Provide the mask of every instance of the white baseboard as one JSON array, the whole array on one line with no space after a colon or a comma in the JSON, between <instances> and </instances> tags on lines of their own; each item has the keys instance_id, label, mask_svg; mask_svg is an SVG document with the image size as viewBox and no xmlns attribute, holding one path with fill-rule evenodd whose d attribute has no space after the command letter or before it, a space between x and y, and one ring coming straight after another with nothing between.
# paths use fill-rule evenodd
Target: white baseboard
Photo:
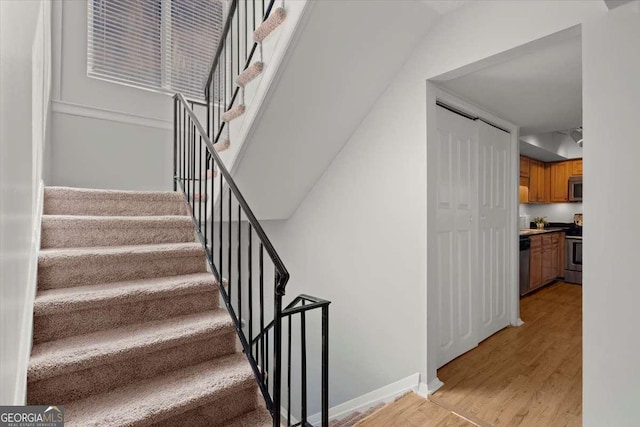
<instances>
[{"instance_id":1,"label":"white baseboard","mask_svg":"<svg viewBox=\"0 0 640 427\"><path fill-rule=\"evenodd\" d=\"M516 320L516 322L511 325L517 327L524 325L524 323L521 319L521 318L518 317Z\"/></svg>"},{"instance_id":2,"label":"white baseboard","mask_svg":"<svg viewBox=\"0 0 640 427\"><path fill-rule=\"evenodd\" d=\"M165 120L146 116L120 112L87 105L85 105L58 100L52 100L52 112L70 115L130 124L141 126L171 130L173 129L173 122L169 120Z\"/></svg>"},{"instance_id":3,"label":"white baseboard","mask_svg":"<svg viewBox=\"0 0 640 427\"><path fill-rule=\"evenodd\" d=\"M32 228L32 232L29 267L28 290L25 302L24 314L22 320L19 347L18 372L13 401L13 405L26 405L27 372L32 345L33 327L33 305L35 298L37 287L37 277L38 257L40 248L41 222L43 208L44 184L42 180L39 183L36 204L36 210Z\"/></svg>"},{"instance_id":4,"label":"white baseboard","mask_svg":"<svg viewBox=\"0 0 640 427\"><path fill-rule=\"evenodd\" d=\"M331 420L345 416L355 411L363 411L379 403L387 403L392 401L396 398L409 391L418 391L420 383L420 374L416 373L405 378L338 405L329 409L329 419ZM317 413L309 417L308 421L313 425L320 425L321 418L321 414Z\"/></svg>"}]
</instances>

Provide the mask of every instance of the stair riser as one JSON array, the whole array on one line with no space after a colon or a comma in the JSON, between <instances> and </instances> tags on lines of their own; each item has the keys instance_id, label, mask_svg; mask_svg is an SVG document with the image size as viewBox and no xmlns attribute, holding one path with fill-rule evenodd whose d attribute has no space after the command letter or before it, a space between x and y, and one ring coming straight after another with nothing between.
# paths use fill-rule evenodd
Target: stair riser
<instances>
[{"instance_id":1,"label":"stair riser","mask_svg":"<svg viewBox=\"0 0 640 427\"><path fill-rule=\"evenodd\" d=\"M121 256L75 257L69 257L60 259L46 266L40 265L38 271L38 288L44 290L122 281L206 272L206 265L204 255L179 257L173 256L148 258L130 254Z\"/></svg>"},{"instance_id":2,"label":"stair riser","mask_svg":"<svg viewBox=\"0 0 640 427\"><path fill-rule=\"evenodd\" d=\"M105 330L148 321L168 319L175 316L186 315L216 308L220 305L217 290L212 286L210 291L181 295L173 295L169 297L112 305L106 305L89 309L64 312L34 317L33 338L35 344L78 335Z\"/></svg>"},{"instance_id":3,"label":"stair riser","mask_svg":"<svg viewBox=\"0 0 640 427\"><path fill-rule=\"evenodd\" d=\"M235 332L229 332L222 335L198 341L191 341L181 345L144 354L125 360L104 364L90 368L38 381L30 381L27 388L28 392L28 403L32 405L57 403L55 404L65 404L71 401L111 390L138 381L169 373L182 368L204 362L222 356L232 354L235 350Z\"/></svg>"},{"instance_id":4,"label":"stair riser","mask_svg":"<svg viewBox=\"0 0 640 427\"><path fill-rule=\"evenodd\" d=\"M117 246L191 242L195 241L195 237L192 224L188 227L174 228L134 228L130 229L118 228L94 229L81 229L49 228L43 224L41 240L42 249L55 248L109 246Z\"/></svg>"},{"instance_id":5,"label":"stair riser","mask_svg":"<svg viewBox=\"0 0 640 427\"><path fill-rule=\"evenodd\" d=\"M163 200L157 201L149 200L143 201L137 200L133 197L129 199L73 199L45 197L43 211L44 215L72 215L95 216L154 216L177 215L189 215L188 207L185 201L181 200L169 201Z\"/></svg>"},{"instance_id":6,"label":"stair riser","mask_svg":"<svg viewBox=\"0 0 640 427\"><path fill-rule=\"evenodd\" d=\"M226 426L230 420L248 412L255 410L258 404L258 395L256 391L256 385L252 386L183 413L171 417L150 426L155 427L172 427L176 426L187 427L215 427Z\"/></svg>"}]
</instances>

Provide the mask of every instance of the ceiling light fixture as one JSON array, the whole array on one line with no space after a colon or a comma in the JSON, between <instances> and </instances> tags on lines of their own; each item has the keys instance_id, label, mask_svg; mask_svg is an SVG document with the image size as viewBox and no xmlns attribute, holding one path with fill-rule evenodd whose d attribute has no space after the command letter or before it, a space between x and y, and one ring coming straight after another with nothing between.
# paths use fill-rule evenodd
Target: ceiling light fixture
<instances>
[{"instance_id":1,"label":"ceiling light fixture","mask_svg":"<svg viewBox=\"0 0 640 427\"><path fill-rule=\"evenodd\" d=\"M583 147L583 131L582 127L577 127L579 128L572 129L569 133L570 137L581 147Z\"/></svg>"}]
</instances>

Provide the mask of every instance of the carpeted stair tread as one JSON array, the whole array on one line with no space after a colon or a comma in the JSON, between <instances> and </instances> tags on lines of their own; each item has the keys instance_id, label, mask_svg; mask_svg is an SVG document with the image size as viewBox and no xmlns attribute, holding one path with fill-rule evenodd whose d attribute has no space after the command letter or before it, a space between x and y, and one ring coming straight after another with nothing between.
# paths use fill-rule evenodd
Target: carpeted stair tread
<instances>
[{"instance_id":1,"label":"carpeted stair tread","mask_svg":"<svg viewBox=\"0 0 640 427\"><path fill-rule=\"evenodd\" d=\"M268 427L273 425L273 421L269 412L264 408L260 408L250 412L246 413L239 417L231 420L225 425L228 427Z\"/></svg>"},{"instance_id":2,"label":"carpeted stair tread","mask_svg":"<svg viewBox=\"0 0 640 427\"><path fill-rule=\"evenodd\" d=\"M164 376L142 381L107 392L69 403L65 405L65 426L123 426L148 425L204 405L215 406L218 400L236 393L241 400L246 395L255 393L253 386L255 382L252 371L243 353L220 358L176 371Z\"/></svg>"},{"instance_id":3,"label":"carpeted stair tread","mask_svg":"<svg viewBox=\"0 0 640 427\"><path fill-rule=\"evenodd\" d=\"M73 199L98 200L125 200L148 201L182 201L183 197L181 193L170 191L136 191L120 190L94 189L70 187L50 186L46 186L44 192L45 198L61 198L69 200Z\"/></svg>"},{"instance_id":4,"label":"carpeted stair tread","mask_svg":"<svg viewBox=\"0 0 640 427\"><path fill-rule=\"evenodd\" d=\"M65 215L43 215L42 224L41 247L45 249L50 248L133 245L164 243L195 242L192 217L185 215L143 216L87 216Z\"/></svg>"},{"instance_id":5,"label":"carpeted stair tread","mask_svg":"<svg viewBox=\"0 0 640 427\"><path fill-rule=\"evenodd\" d=\"M200 293L209 289L217 289L215 277L210 273L196 273L192 274L127 281L39 291L36 296L34 306L34 315L38 316L62 313L121 303L130 303L165 297L184 295L194 293Z\"/></svg>"},{"instance_id":6,"label":"carpeted stair tread","mask_svg":"<svg viewBox=\"0 0 640 427\"><path fill-rule=\"evenodd\" d=\"M187 256L205 255L201 244L196 242L184 243L168 243L158 244L103 247L69 248L54 248L41 250L39 256L39 266L48 266L64 260L76 258L82 258L88 261L96 258L107 257L135 256L141 259L149 259L158 257Z\"/></svg>"},{"instance_id":7,"label":"carpeted stair tread","mask_svg":"<svg viewBox=\"0 0 640 427\"><path fill-rule=\"evenodd\" d=\"M108 190L60 187L45 187L44 198L43 215L74 215L117 216L130 215L134 216L167 215L189 215L188 206L181 193L166 191L138 191Z\"/></svg>"},{"instance_id":8,"label":"carpeted stair tread","mask_svg":"<svg viewBox=\"0 0 640 427\"><path fill-rule=\"evenodd\" d=\"M29 383L75 371L118 361L182 344L224 334L234 330L234 326L226 310L216 309L205 312L158 321L153 321L82 335L74 336L33 346L28 373Z\"/></svg>"},{"instance_id":9,"label":"carpeted stair tread","mask_svg":"<svg viewBox=\"0 0 640 427\"><path fill-rule=\"evenodd\" d=\"M40 251L38 262L38 286L40 290L90 285L102 283L205 272L206 268L204 247L199 243L168 243L140 245L44 249Z\"/></svg>"}]
</instances>

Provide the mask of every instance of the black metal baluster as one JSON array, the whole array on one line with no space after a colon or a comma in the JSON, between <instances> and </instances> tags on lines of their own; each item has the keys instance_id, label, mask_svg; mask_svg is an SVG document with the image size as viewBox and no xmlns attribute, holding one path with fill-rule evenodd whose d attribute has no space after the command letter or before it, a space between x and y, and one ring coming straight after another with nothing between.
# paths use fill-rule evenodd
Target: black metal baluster
<instances>
[{"instance_id":1,"label":"black metal baluster","mask_svg":"<svg viewBox=\"0 0 640 427\"><path fill-rule=\"evenodd\" d=\"M253 24L252 28L254 32L255 31L256 25L256 0L254 0L252 1L253 5L253 14L252 18Z\"/></svg>"},{"instance_id":2,"label":"black metal baluster","mask_svg":"<svg viewBox=\"0 0 640 427\"><path fill-rule=\"evenodd\" d=\"M306 348L306 326L305 311L300 311L301 331L301 385L302 383L301 392L301 419L304 425L307 421L307 371ZM305 301L302 299L302 305L305 306Z\"/></svg>"},{"instance_id":3,"label":"black metal baluster","mask_svg":"<svg viewBox=\"0 0 640 427\"><path fill-rule=\"evenodd\" d=\"M292 323L291 314L288 317L288 327L287 350L288 354L287 359L287 418L287 426L291 426L291 371L292 365L291 361L292 351L292 344L291 340L292 334L291 327L292 329Z\"/></svg>"},{"instance_id":4,"label":"black metal baluster","mask_svg":"<svg viewBox=\"0 0 640 427\"><path fill-rule=\"evenodd\" d=\"M230 52L229 83L230 97L233 90L233 68L234 70L233 61L233 18L231 19L230 34ZM231 108L232 101L230 99L230 102L228 108Z\"/></svg>"},{"instance_id":5,"label":"black metal baluster","mask_svg":"<svg viewBox=\"0 0 640 427\"><path fill-rule=\"evenodd\" d=\"M203 137L199 136L198 157L199 157L198 162L198 184L200 196L200 202L198 212L199 217L198 220L198 230L202 233L202 209L204 201L203 201L202 180L203 182L202 169L202 138ZM206 230L205 232L205 248L206 246ZM205 169L205 180L206 178L206 167ZM205 182L205 189L206 187L206 180Z\"/></svg>"},{"instance_id":6,"label":"black metal baluster","mask_svg":"<svg viewBox=\"0 0 640 427\"><path fill-rule=\"evenodd\" d=\"M240 65L241 61L240 46L241 45L240 32L241 23L240 18L241 11L240 10L240 6L243 2L240 2L238 8L237 15L236 13L237 19L237 25L236 29L237 35L237 67L236 76L240 74Z\"/></svg>"},{"instance_id":7,"label":"black metal baluster","mask_svg":"<svg viewBox=\"0 0 640 427\"><path fill-rule=\"evenodd\" d=\"M178 100L174 97L173 108L173 191L175 192L177 189L176 177L177 171L177 129L177 116Z\"/></svg>"},{"instance_id":8,"label":"black metal baluster","mask_svg":"<svg viewBox=\"0 0 640 427\"><path fill-rule=\"evenodd\" d=\"M248 234L248 296L249 323L248 327L249 341L250 343L253 339L253 315L252 292L252 228L250 222L247 222ZM253 357L253 346L250 347L251 356Z\"/></svg>"},{"instance_id":9,"label":"black metal baluster","mask_svg":"<svg viewBox=\"0 0 640 427\"><path fill-rule=\"evenodd\" d=\"M192 214L194 218L196 217L195 210L195 189L196 191L195 182L195 125L193 125L193 121L190 119L190 136L191 158L191 185L193 201L192 206Z\"/></svg>"},{"instance_id":10,"label":"black metal baluster","mask_svg":"<svg viewBox=\"0 0 640 427\"><path fill-rule=\"evenodd\" d=\"M228 246L227 250L228 256L227 262L228 266L228 291L229 303L232 304L232 248L232 192L229 188L228 195Z\"/></svg>"},{"instance_id":11,"label":"black metal baluster","mask_svg":"<svg viewBox=\"0 0 640 427\"><path fill-rule=\"evenodd\" d=\"M241 249L241 207L238 203L238 222L237 241L238 239L237 248L237 260L238 290L237 295L238 315L238 319L242 322L242 280Z\"/></svg>"},{"instance_id":12,"label":"black metal baluster","mask_svg":"<svg viewBox=\"0 0 640 427\"><path fill-rule=\"evenodd\" d=\"M260 312L260 331L259 333L263 334L260 340L260 351L262 363L261 364L261 373L264 382L265 357L264 338L265 331L264 328L264 284L263 261L263 244L261 241L259 248L259 296L260 304L259 302Z\"/></svg>"},{"instance_id":13,"label":"black metal baluster","mask_svg":"<svg viewBox=\"0 0 640 427\"><path fill-rule=\"evenodd\" d=\"M248 6L245 1L244 26L245 27L244 34L245 43L244 50L244 61L246 62L248 55L248 40L249 36L248 31Z\"/></svg>"},{"instance_id":14,"label":"black metal baluster","mask_svg":"<svg viewBox=\"0 0 640 427\"><path fill-rule=\"evenodd\" d=\"M269 335L268 330L265 334L265 348L266 346L265 355L265 368L266 374L265 383L268 388L269 384L270 373L269 364L269 352L270 354L269 345Z\"/></svg>"},{"instance_id":15,"label":"black metal baluster","mask_svg":"<svg viewBox=\"0 0 640 427\"><path fill-rule=\"evenodd\" d=\"M212 264L215 259L214 255L215 233L215 178L216 177L212 176L211 183L211 206L212 210L210 232L210 257ZM216 165L213 156L211 156L211 167L212 171L216 171ZM207 148L207 152L209 152L209 148ZM208 182L207 185L208 188Z\"/></svg>"},{"instance_id":16,"label":"black metal baluster","mask_svg":"<svg viewBox=\"0 0 640 427\"><path fill-rule=\"evenodd\" d=\"M186 192L186 166L187 149L186 142L186 112L183 105L181 103L182 121L182 155L182 161L181 185L183 189L183 192Z\"/></svg>"},{"instance_id":17,"label":"black metal baluster","mask_svg":"<svg viewBox=\"0 0 640 427\"><path fill-rule=\"evenodd\" d=\"M220 200L220 210L219 233L219 260L220 280L222 281L224 280L223 269L223 204L224 200L223 193L223 180L221 176L220 181L220 190L219 194Z\"/></svg>"},{"instance_id":18,"label":"black metal baluster","mask_svg":"<svg viewBox=\"0 0 640 427\"><path fill-rule=\"evenodd\" d=\"M328 305L324 305L322 308L322 353L321 376L321 406L322 426L329 426L329 343L329 316Z\"/></svg>"}]
</instances>

